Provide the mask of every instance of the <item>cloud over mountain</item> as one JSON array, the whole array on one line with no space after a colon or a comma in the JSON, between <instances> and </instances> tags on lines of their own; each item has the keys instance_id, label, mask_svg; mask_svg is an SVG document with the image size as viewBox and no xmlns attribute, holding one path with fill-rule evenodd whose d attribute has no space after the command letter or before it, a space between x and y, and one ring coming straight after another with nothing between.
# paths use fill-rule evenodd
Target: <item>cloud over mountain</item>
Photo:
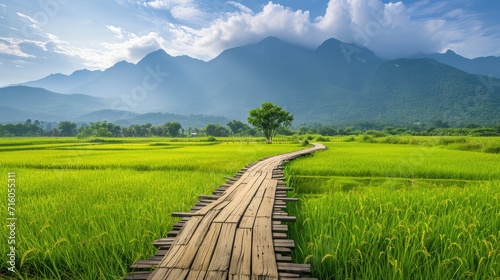
<instances>
[{"instance_id":1,"label":"cloud over mountain","mask_svg":"<svg viewBox=\"0 0 500 280\"><path fill-rule=\"evenodd\" d=\"M395 58L419 52L430 52L437 51L443 46L433 37L438 30L427 28L428 22L411 21L406 6L401 2L385 4L379 0L364 1L360 0L330 0L324 15L311 20L309 11L293 10L283 5L270 2L264 6L260 12L252 13L242 10L227 15L214 21L210 26L200 29L189 29L173 27L170 31L175 42L183 46L190 54L203 59L209 59L224 49L247 43L270 36L278 36L287 41L309 47L315 47L328 38L334 37L346 42L353 42L371 49L380 56L388 58Z\"/></svg>"},{"instance_id":2,"label":"cloud over mountain","mask_svg":"<svg viewBox=\"0 0 500 280\"><path fill-rule=\"evenodd\" d=\"M379 57L394 58L420 53L443 52L450 48L467 58L500 54L500 35L497 31L500 27L497 15L500 5L496 2L483 3L466 1L436 0L407 0L386 3L381 0L331 0L327 2L294 1L276 0L233 1L167 0L66 1L54 0L52 6L40 2L36 5L30 5L20 2L1 4L0 12L0 84L37 78L55 72L69 73L79 68L104 69L122 60L134 62L153 50L161 48L173 55L187 55L205 60L212 59L225 49L261 40L269 36L275 36L292 43L314 48L329 37L371 48ZM30 71L18 71L29 66Z\"/></svg>"}]
</instances>

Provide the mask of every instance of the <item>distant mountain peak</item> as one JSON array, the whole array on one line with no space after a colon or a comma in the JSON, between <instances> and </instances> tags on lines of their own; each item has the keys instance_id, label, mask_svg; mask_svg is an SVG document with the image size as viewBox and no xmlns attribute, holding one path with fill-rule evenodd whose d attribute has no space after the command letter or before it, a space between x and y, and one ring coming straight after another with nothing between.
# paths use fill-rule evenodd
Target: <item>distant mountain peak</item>
<instances>
[{"instance_id":1,"label":"distant mountain peak","mask_svg":"<svg viewBox=\"0 0 500 280\"><path fill-rule=\"evenodd\" d=\"M50 74L50 75L46 77L53 77L51 78L58 77L65 77L69 76L61 73L52 73L54 74Z\"/></svg>"},{"instance_id":2,"label":"distant mountain peak","mask_svg":"<svg viewBox=\"0 0 500 280\"><path fill-rule=\"evenodd\" d=\"M281 48L285 48L290 49L288 48L301 49L305 49L307 48L301 46L273 36L269 36L255 44L247 45L241 47L251 46L255 46L268 48L275 49L279 50Z\"/></svg>"},{"instance_id":3,"label":"distant mountain peak","mask_svg":"<svg viewBox=\"0 0 500 280\"><path fill-rule=\"evenodd\" d=\"M459 56L457 53L450 49L448 49L445 53L446 55L450 55Z\"/></svg>"},{"instance_id":4,"label":"distant mountain peak","mask_svg":"<svg viewBox=\"0 0 500 280\"><path fill-rule=\"evenodd\" d=\"M162 49L158 49L158 50L152 52L148 54L143 58L145 58L149 56L156 57L162 57L171 58L172 56L166 52L166 51Z\"/></svg>"},{"instance_id":5,"label":"distant mountain peak","mask_svg":"<svg viewBox=\"0 0 500 280\"><path fill-rule=\"evenodd\" d=\"M335 56L345 60L349 63L355 61L362 63L366 63L368 61L376 61L381 60L372 51L364 47L353 44L345 43L341 41L334 38L330 38L322 43L321 45L316 48L316 52L331 56Z\"/></svg>"},{"instance_id":6,"label":"distant mountain peak","mask_svg":"<svg viewBox=\"0 0 500 280\"><path fill-rule=\"evenodd\" d=\"M113 65L112 67L118 67L133 64L124 60L122 60L118 62Z\"/></svg>"},{"instance_id":7,"label":"distant mountain peak","mask_svg":"<svg viewBox=\"0 0 500 280\"><path fill-rule=\"evenodd\" d=\"M277 37L273 36L269 36L265 38L258 43L259 44L277 43L281 43L284 41L280 39Z\"/></svg>"},{"instance_id":8,"label":"distant mountain peak","mask_svg":"<svg viewBox=\"0 0 500 280\"><path fill-rule=\"evenodd\" d=\"M467 58L462 56L458 54L452 50L448 49L445 53L435 53L425 54L421 53L409 58L430 58L472 74L491 76L495 77L500 78L500 57L491 56L487 57L479 57L472 59Z\"/></svg>"},{"instance_id":9,"label":"distant mountain peak","mask_svg":"<svg viewBox=\"0 0 500 280\"><path fill-rule=\"evenodd\" d=\"M162 49L159 49L155 51L148 54L137 63L137 65L148 64L162 62L171 60L173 57L166 52L166 51Z\"/></svg>"}]
</instances>

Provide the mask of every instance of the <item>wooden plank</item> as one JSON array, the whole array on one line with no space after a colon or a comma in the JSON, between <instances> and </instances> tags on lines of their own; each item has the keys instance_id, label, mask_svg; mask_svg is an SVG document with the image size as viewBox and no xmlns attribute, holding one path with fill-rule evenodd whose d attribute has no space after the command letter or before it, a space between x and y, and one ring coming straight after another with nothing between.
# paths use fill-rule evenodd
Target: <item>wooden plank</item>
<instances>
[{"instance_id":1,"label":"wooden plank","mask_svg":"<svg viewBox=\"0 0 500 280\"><path fill-rule=\"evenodd\" d=\"M277 199L277 201L290 202L298 202L299 199L298 198L288 197L282 197L284 198Z\"/></svg>"},{"instance_id":2,"label":"wooden plank","mask_svg":"<svg viewBox=\"0 0 500 280\"><path fill-rule=\"evenodd\" d=\"M286 233L288 230L288 226L283 224L273 224L272 228L273 232L275 232Z\"/></svg>"},{"instance_id":3,"label":"wooden plank","mask_svg":"<svg viewBox=\"0 0 500 280\"><path fill-rule=\"evenodd\" d=\"M221 196L212 195L199 195L199 199L205 200L209 200L214 201L212 200L216 200Z\"/></svg>"},{"instance_id":4,"label":"wooden plank","mask_svg":"<svg viewBox=\"0 0 500 280\"><path fill-rule=\"evenodd\" d=\"M245 211L238 227L241 228L252 228L254 224L255 217L256 217L264 196L266 190L264 187L260 187L258 191Z\"/></svg>"},{"instance_id":5,"label":"wooden plank","mask_svg":"<svg viewBox=\"0 0 500 280\"><path fill-rule=\"evenodd\" d=\"M172 245L173 243L174 238L163 238L161 239L156 240L153 242L153 246L157 247L169 245Z\"/></svg>"},{"instance_id":6,"label":"wooden plank","mask_svg":"<svg viewBox=\"0 0 500 280\"><path fill-rule=\"evenodd\" d=\"M251 271L251 264L252 242L252 229L246 228L241 229L237 229L234 241L229 272L229 279L250 279Z\"/></svg>"},{"instance_id":7,"label":"wooden plank","mask_svg":"<svg viewBox=\"0 0 500 280\"><path fill-rule=\"evenodd\" d=\"M196 212L197 215L204 215L210 211L212 210L216 210L225 208L229 202L230 202L232 197L237 193L237 190L242 189L246 186L246 182L241 182L239 183L234 185L227 189L225 193L218 199L205 207L202 209Z\"/></svg>"},{"instance_id":8,"label":"wooden plank","mask_svg":"<svg viewBox=\"0 0 500 280\"><path fill-rule=\"evenodd\" d=\"M278 270L281 272L297 273L302 275L303 274L310 274L311 272L311 268L310 264L306 264L288 263L278 263Z\"/></svg>"},{"instance_id":9,"label":"wooden plank","mask_svg":"<svg viewBox=\"0 0 500 280\"><path fill-rule=\"evenodd\" d=\"M242 215L248 206L248 205L260 186L262 182L262 176L256 176L258 177L251 178L247 186L244 190L240 191L239 195L229 202L229 204L223 209L215 220L215 222L220 222L222 223L227 221L230 216L235 216L240 219ZM238 222L237 218L236 220L232 222Z\"/></svg>"},{"instance_id":10,"label":"wooden plank","mask_svg":"<svg viewBox=\"0 0 500 280\"><path fill-rule=\"evenodd\" d=\"M174 243L163 261L160 263L159 267L182 268L189 268L196 254L196 252L203 241L209 229L210 225L217 214L217 211L213 211L204 216L196 216L191 218L186 224L179 235L175 240Z\"/></svg>"},{"instance_id":11,"label":"wooden plank","mask_svg":"<svg viewBox=\"0 0 500 280\"><path fill-rule=\"evenodd\" d=\"M170 215L173 217L191 217L196 215L195 213L191 212L174 212Z\"/></svg>"},{"instance_id":12,"label":"wooden plank","mask_svg":"<svg viewBox=\"0 0 500 280\"><path fill-rule=\"evenodd\" d=\"M212 223L208 232L203 242L199 248L193 263L190 268L196 271L207 271L208 267L217 243L221 229L222 225L221 223ZM187 279L199 279L197 278L191 278L194 276L190 273Z\"/></svg>"},{"instance_id":13,"label":"wooden plank","mask_svg":"<svg viewBox=\"0 0 500 280\"><path fill-rule=\"evenodd\" d=\"M278 279L278 272L275 257L274 247L272 241L272 232L269 217L257 217L254 226L252 245L252 279L256 278L259 279Z\"/></svg>"},{"instance_id":14,"label":"wooden plank","mask_svg":"<svg viewBox=\"0 0 500 280\"><path fill-rule=\"evenodd\" d=\"M128 275L129 276L124 277L124 280L146 280L150 276L152 272L151 271L147 272L140 271L138 272L133 272Z\"/></svg>"},{"instance_id":15,"label":"wooden plank","mask_svg":"<svg viewBox=\"0 0 500 280\"><path fill-rule=\"evenodd\" d=\"M292 262L292 257L290 256L284 256L280 254L276 254L276 261L279 262Z\"/></svg>"},{"instance_id":16,"label":"wooden plank","mask_svg":"<svg viewBox=\"0 0 500 280\"><path fill-rule=\"evenodd\" d=\"M276 221L290 222L294 222L296 221L296 217L294 216L289 216L277 215L273 215L273 220Z\"/></svg>"},{"instance_id":17,"label":"wooden plank","mask_svg":"<svg viewBox=\"0 0 500 280\"><path fill-rule=\"evenodd\" d=\"M205 278L207 280L216 280L227 279L228 275L228 272L226 271L208 271Z\"/></svg>"},{"instance_id":18,"label":"wooden plank","mask_svg":"<svg viewBox=\"0 0 500 280\"><path fill-rule=\"evenodd\" d=\"M205 270L201 271L191 269L186 279L187 280L201 280L205 279L207 272Z\"/></svg>"},{"instance_id":19,"label":"wooden plank","mask_svg":"<svg viewBox=\"0 0 500 280\"><path fill-rule=\"evenodd\" d=\"M184 279L187 275L189 271L189 270L185 269L181 269L163 268L158 268L146 279L180 279L178 280Z\"/></svg>"},{"instance_id":20,"label":"wooden plank","mask_svg":"<svg viewBox=\"0 0 500 280\"><path fill-rule=\"evenodd\" d=\"M228 272L231 260L231 254L233 247L236 231L236 224L232 223L223 223L221 229L219 238L211 259L208 269L209 274L206 276L215 275L210 272Z\"/></svg>"},{"instance_id":21,"label":"wooden plank","mask_svg":"<svg viewBox=\"0 0 500 280\"><path fill-rule=\"evenodd\" d=\"M276 190L276 181L271 179L266 179L264 186L266 187L264 197L256 217L267 218L268 218L269 225L271 225L271 220L270 220L272 216L274 205L274 198Z\"/></svg>"},{"instance_id":22,"label":"wooden plank","mask_svg":"<svg viewBox=\"0 0 500 280\"><path fill-rule=\"evenodd\" d=\"M275 239L273 243L274 243L274 246L278 247L282 247L295 248L295 245L294 240L286 239Z\"/></svg>"}]
</instances>

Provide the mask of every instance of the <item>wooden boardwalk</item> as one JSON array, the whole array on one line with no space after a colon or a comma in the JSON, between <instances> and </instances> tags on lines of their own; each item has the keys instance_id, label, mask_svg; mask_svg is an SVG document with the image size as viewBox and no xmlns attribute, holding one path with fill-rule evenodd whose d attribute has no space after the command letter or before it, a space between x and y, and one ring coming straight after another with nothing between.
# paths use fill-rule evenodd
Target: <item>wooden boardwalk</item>
<instances>
[{"instance_id":1,"label":"wooden boardwalk","mask_svg":"<svg viewBox=\"0 0 500 280\"><path fill-rule=\"evenodd\" d=\"M290 254L294 246L293 240L287 239L287 226L281 222L293 222L296 218L288 216L284 210L287 201L295 201L296 199L286 197L287 189L284 182L282 163L326 147L316 143L312 148L267 158L243 168L234 178L228 179L227 184L221 186L210 196L200 196L200 200L189 213L172 213L182 219L165 238L155 241L154 245L159 248L158 252L148 260L139 261L132 265L133 272L124 279L170 279L174 280L187 279L299 279L310 276L310 266L306 264L292 264Z\"/></svg>"}]
</instances>

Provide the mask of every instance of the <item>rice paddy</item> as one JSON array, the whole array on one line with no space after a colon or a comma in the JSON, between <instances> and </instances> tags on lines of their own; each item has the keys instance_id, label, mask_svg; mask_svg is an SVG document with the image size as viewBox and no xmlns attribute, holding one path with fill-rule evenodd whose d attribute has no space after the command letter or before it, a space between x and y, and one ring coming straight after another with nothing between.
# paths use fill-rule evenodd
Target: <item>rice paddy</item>
<instances>
[{"instance_id":1,"label":"rice paddy","mask_svg":"<svg viewBox=\"0 0 500 280\"><path fill-rule=\"evenodd\" d=\"M378 138L363 142L361 137L333 139L326 144L329 149L287 164L288 184L296 190L290 194L301 198L299 203L290 205L289 210L298 220L290 226L290 238L295 239L294 261L312 264L313 276L322 279L500 279L500 154L485 152L485 147L498 147L500 138L475 138L470 141L424 137ZM107 139L85 143L72 138L21 138L17 139L0 139L0 170L6 184L9 172L16 173L16 274L11 274L7 261L0 264L1 278L30 279L119 279L128 273L129 265L154 253L153 241L166 235L178 219L170 216L172 212L187 211L194 205L200 194L208 194L245 165L261 158L302 148L297 143L263 144L241 139L222 139L227 142L188 141L184 139L151 138ZM1 227L0 235L5 236L0 254L5 257L10 251L7 245L8 227ZM2 187L0 195L7 202L8 190ZM5 201L1 215L7 219L7 205Z\"/></svg>"},{"instance_id":2,"label":"rice paddy","mask_svg":"<svg viewBox=\"0 0 500 280\"><path fill-rule=\"evenodd\" d=\"M296 261L311 264L314 277L321 279L500 279L500 192L500 155L451 149L445 146L401 145L373 143L337 142L328 144L329 150L289 164L286 169L290 185L297 189L294 194L301 199L299 204L291 207L290 212L297 216L297 223L291 226L291 237L297 242L294 257Z\"/></svg>"},{"instance_id":3,"label":"rice paddy","mask_svg":"<svg viewBox=\"0 0 500 280\"><path fill-rule=\"evenodd\" d=\"M0 140L0 170L6 184L8 172L15 172L17 181L16 192L16 275L8 270L9 266L5 260L0 263L0 276L22 279L119 279L128 274L128 267L137 260L147 258L157 250L151 244L156 239L164 237L178 218L172 218L170 214L177 211L188 211L196 202L199 194L209 194L225 181L224 176L232 176L246 164L271 155L301 149L297 144L269 145L252 143L167 142L163 139L130 139L119 142L83 143L69 139L42 139L29 139ZM1 227L0 235L5 237L0 253L4 257L10 252L6 244L9 233L7 227ZM7 188L1 188L0 197L7 199ZM6 202L2 216L7 218Z\"/></svg>"}]
</instances>

